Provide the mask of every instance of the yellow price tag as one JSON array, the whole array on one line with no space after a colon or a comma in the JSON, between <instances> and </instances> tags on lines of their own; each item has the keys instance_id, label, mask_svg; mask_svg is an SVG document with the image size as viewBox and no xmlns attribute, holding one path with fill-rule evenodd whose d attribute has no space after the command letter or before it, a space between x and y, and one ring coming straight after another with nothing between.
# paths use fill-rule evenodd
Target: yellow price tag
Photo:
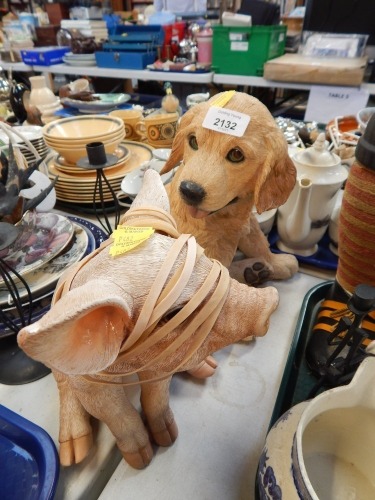
<instances>
[{"instance_id":1,"label":"yellow price tag","mask_svg":"<svg viewBox=\"0 0 375 500\"><path fill-rule=\"evenodd\" d=\"M125 226L121 226L112 233L112 237L114 240L109 252L112 257L115 257L123 254L131 250L145 241L155 232L155 229L151 227L139 227Z\"/></svg>"},{"instance_id":2,"label":"yellow price tag","mask_svg":"<svg viewBox=\"0 0 375 500\"><path fill-rule=\"evenodd\" d=\"M216 100L212 101L210 105L211 106L220 107L224 107L229 101L232 98L236 91L235 90L231 90L225 92L216 98Z\"/></svg>"}]
</instances>

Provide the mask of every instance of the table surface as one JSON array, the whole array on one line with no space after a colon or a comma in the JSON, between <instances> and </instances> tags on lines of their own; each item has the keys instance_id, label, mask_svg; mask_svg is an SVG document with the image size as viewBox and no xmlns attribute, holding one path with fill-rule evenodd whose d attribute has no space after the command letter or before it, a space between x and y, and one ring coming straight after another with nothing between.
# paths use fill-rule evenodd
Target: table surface
<instances>
[{"instance_id":1,"label":"table surface","mask_svg":"<svg viewBox=\"0 0 375 500\"><path fill-rule=\"evenodd\" d=\"M175 375L171 385L171 407L174 412L180 435L171 448L155 448L155 457L147 469L139 471L130 468L121 458L113 437L106 426L100 423L95 424L96 444L91 454L79 465L61 469L55 500L111 500L116 497L134 500L146 498L172 500L188 500L195 498L202 500L242 500L254 498L254 484L257 465L267 431L304 295L315 285L333 276L319 270L306 268L290 280L272 283L280 292L280 305L271 318L270 327L266 336L249 343L240 343L227 347L214 355L219 365L216 374L210 379L199 381L185 374ZM0 403L38 425L47 431L58 447L59 408L57 388L53 376L49 375L43 379L26 385L16 386L0 385ZM139 408L139 388L129 389L132 402Z\"/></svg>"},{"instance_id":2,"label":"table surface","mask_svg":"<svg viewBox=\"0 0 375 500\"><path fill-rule=\"evenodd\" d=\"M151 81L165 81L189 83L202 84L214 83L218 84L239 85L274 88L283 88L301 90L311 90L312 84L293 82L283 82L268 80L262 77L241 75L221 74L210 72L203 73L185 72L159 71L122 69L114 68L100 68L96 66L82 67L71 66L64 64L60 64L49 66L42 66L38 65L30 66L20 62L15 63L0 61L0 65L6 70L11 68L15 71L25 72L32 71L40 72L46 74L66 74L116 78L148 80ZM371 94L375 94L375 83L367 83L363 82L361 88L366 90Z\"/></svg>"},{"instance_id":3,"label":"table surface","mask_svg":"<svg viewBox=\"0 0 375 500\"><path fill-rule=\"evenodd\" d=\"M264 442L304 295L324 278L301 273L289 280L272 283L280 293L280 305L272 316L268 333L252 342L234 344L214 354L219 366L214 376L203 381L199 381L185 374L174 375L171 386L171 405L179 430L179 437L171 448L155 448L155 456L148 468L141 471L133 470L122 460L111 435L105 425L98 422L95 448L91 454L82 464L66 468L61 468L56 499L79 500L125 498L129 500L143 499L188 500L195 498L202 500L250 500L254 498L254 486L257 464ZM28 385L15 386L0 385L0 403L45 429L58 445L58 393L52 374ZM130 395L133 402L138 407L139 388L133 388Z\"/></svg>"}]
</instances>

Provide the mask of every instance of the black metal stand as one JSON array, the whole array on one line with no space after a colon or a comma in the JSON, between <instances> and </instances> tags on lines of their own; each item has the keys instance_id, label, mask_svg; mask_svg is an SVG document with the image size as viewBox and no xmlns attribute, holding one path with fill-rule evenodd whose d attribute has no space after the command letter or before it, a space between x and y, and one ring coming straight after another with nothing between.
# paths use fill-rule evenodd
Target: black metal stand
<instances>
[{"instance_id":1,"label":"black metal stand","mask_svg":"<svg viewBox=\"0 0 375 500\"><path fill-rule=\"evenodd\" d=\"M19 385L29 383L44 377L52 371L44 365L30 358L18 347L17 340L17 335L21 328L31 323L32 311L33 304L31 292L26 281L20 274L15 271L2 259L0 259L0 275L5 284L15 308L17 312L18 322L13 319L10 313L1 309L0 312L0 319L3 325L3 331L0 330L0 383L8 385ZM23 283L28 293L27 307L23 306L18 291L16 282L14 277Z\"/></svg>"},{"instance_id":2,"label":"black metal stand","mask_svg":"<svg viewBox=\"0 0 375 500\"><path fill-rule=\"evenodd\" d=\"M320 378L309 394L308 399L315 397L319 390L324 386L335 387L349 383L358 367L365 357L374 355L367 352L363 346L363 341L367 339L375 340L373 333L361 327L362 321L367 314L375 309L375 287L367 285L358 285L354 291L347 304L347 309L336 313L338 322L332 333L328 336L327 341L328 345L334 347L334 349L320 370Z\"/></svg>"},{"instance_id":3,"label":"black metal stand","mask_svg":"<svg viewBox=\"0 0 375 500\"><path fill-rule=\"evenodd\" d=\"M104 173L104 169L117 163L118 159L115 155L106 155L103 142L94 142L86 145L87 157L80 160L76 163L79 167L89 170L96 170L96 179L93 197L93 204L95 215L97 219L108 236L117 228L120 220L120 206L116 194ZM108 211L104 197L104 185L107 187L113 199L114 205L114 215L115 219L113 229L108 216ZM101 208L100 213L99 214L98 206Z\"/></svg>"}]
</instances>

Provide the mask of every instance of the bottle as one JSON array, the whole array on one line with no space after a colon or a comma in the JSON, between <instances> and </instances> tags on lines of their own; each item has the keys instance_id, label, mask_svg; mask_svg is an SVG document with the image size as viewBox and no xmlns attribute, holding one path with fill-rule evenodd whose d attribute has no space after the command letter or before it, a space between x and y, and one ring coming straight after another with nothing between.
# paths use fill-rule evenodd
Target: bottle
<instances>
[{"instance_id":1,"label":"bottle","mask_svg":"<svg viewBox=\"0 0 375 500\"><path fill-rule=\"evenodd\" d=\"M198 63L205 65L210 65L212 62L212 49L213 33L211 28L203 30L197 34L196 39L197 39L198 53Z\"/></svg>"}]
</instances>

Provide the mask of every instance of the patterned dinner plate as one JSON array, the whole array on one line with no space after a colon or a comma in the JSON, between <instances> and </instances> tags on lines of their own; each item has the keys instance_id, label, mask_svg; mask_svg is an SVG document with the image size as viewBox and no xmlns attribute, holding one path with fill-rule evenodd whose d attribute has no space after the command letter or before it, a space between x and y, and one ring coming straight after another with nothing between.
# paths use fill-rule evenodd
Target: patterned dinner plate
<instances>
[{"instance_id":1,"label":"patterned dinner plate","mask_svg":"<svg viewBox=\"0 0 375 500\"><path fill-rule=\"evenodd\" d=\"M57 281L65 270L70 266L81 259L89 249L89 238L87 232L84 227L69 220L73 230L73 235L71 243L67 251L47 262L42 266L28 273L24 278L27 282L32 296L34 297L39 295L53 286ZM11 305L11 302L8 290L4 284L0 284L0 305ZM27 299L28 295L27 290L22 282L18 280L17 287L20 299Z\"/></svg>"},{"instance_id":2,"label":"patterned dinner plate","mask_svg":"<svg viewBox=\"0 0 375 500\"><path fill-rule=\"evenodd\" d=\"M29 211L25 213L18 226L22 228L20 234L14 243L0 252L0 256L11 269L22 275L39 268L62 252L73 236L74 230L73 224L67 217L54 213ZM0 284L4 281L0 279Z\"/></svg>"}]
</instances>

